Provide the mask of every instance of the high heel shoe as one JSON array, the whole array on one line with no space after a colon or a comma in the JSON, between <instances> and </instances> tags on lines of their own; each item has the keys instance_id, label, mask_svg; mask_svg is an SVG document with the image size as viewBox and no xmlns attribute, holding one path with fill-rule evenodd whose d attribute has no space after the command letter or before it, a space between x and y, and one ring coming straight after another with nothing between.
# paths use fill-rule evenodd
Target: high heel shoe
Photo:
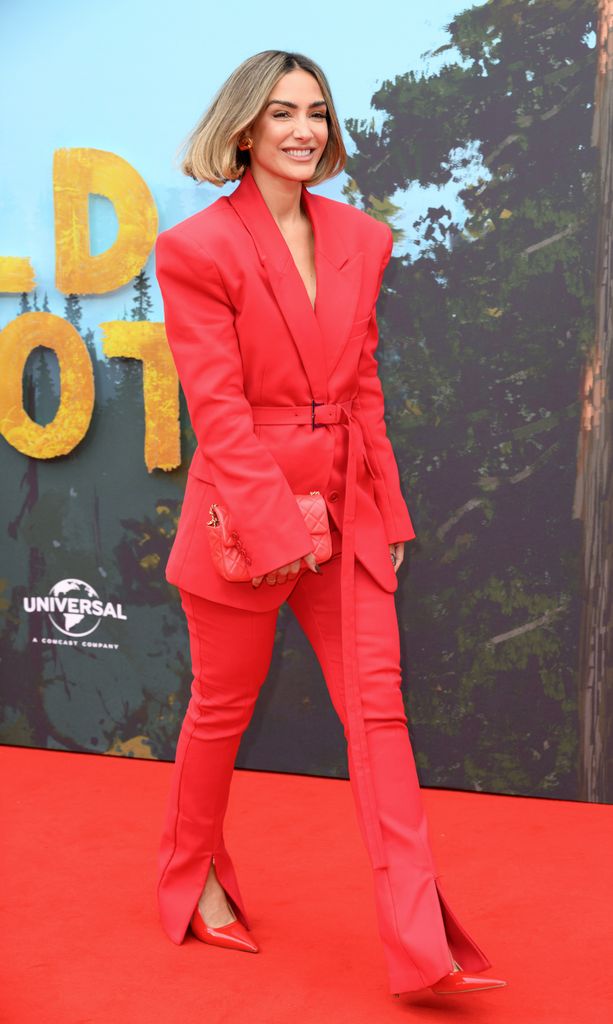
<instances>
[{"instance_id":1,"label":"high heel shoe","mask_svg":"<svg viewBox=\"0 0 613 1024\"><path fill-rule=\"evenodd\" d=\"M457 962L453 960L453 970L429 987L434 994L441 995L453 995L492 989L506 986L507 981L491 978L480 978L467 975ZM397 997L404 993L393 993Z\"/></svg>"},{"instance_id":2,"label":"high heel shoe","mask_svg":"<svg viewBox=\"0 0 613 1024\"><path fill-rule=\"evenodd\" d=\"M191 930L199 940L213 945L250 952L257 953L260 949L250 936L240 921L236 919L228 924L214 928L207 925L204 921L197 905L190 921Z\"/></svg>"}]
</instances>

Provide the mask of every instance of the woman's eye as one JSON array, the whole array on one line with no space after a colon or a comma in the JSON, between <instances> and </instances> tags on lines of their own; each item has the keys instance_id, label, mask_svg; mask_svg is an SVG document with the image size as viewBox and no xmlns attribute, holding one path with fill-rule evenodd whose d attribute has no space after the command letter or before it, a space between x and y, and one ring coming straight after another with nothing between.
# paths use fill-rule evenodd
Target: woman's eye
<instances>
[{"instance_id":1,"label":"woman's eye","mask_svg":"<svg viewBox=\"0 0 613 1024\"><path fill-rule=\"evenodd\" d=\"M278 111L273 114L273 118L278 119L282 119L289 115L289 111L281 110L283 111ZM317 119L324 120L326 119L326 114L322 112L319 111L315 112L311 115Z\"/></svg>"}]
</instances>

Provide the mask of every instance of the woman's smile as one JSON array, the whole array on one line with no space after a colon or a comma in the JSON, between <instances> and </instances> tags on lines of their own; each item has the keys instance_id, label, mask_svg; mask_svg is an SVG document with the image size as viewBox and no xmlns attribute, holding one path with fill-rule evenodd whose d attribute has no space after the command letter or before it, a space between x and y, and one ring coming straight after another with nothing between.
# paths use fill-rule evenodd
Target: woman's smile
<instances>
[{"instance_id":1,"label":"woman's smile","mask_svg":"<svg viewBox=\"0 0 613 1024\"><path fill-rule=\"evenodd\" d=\"M315 148L289 148L282 151L292 159L304 161L310 159L315 151Z\"/></svg>"}]
</instances>

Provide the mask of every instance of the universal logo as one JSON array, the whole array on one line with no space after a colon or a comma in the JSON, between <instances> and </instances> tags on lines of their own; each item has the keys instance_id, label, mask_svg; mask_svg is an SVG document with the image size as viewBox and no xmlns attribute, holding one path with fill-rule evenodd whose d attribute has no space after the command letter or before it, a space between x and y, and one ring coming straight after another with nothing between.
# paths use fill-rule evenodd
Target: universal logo
<instances>
[{"instance_id":1,"label":"universal logo","mask_svg":"<svg viewBox=\"0 0 613 1024\"><path fill-rule=\"evenodd\" d=\"M84 581L72 578L59 581L54 585L46 596L28 596L23 598L23 607L28 614L37 613L46 613L55 629L65 637L69 638L68 643L75 645L95 632L104 618L110 617L116 620L127 620L121 605L108 601L103 601L93 587ZM83 643L83 646L100 646L118 648L116 644L98 644Z\"/></svg>"}]
</instances>

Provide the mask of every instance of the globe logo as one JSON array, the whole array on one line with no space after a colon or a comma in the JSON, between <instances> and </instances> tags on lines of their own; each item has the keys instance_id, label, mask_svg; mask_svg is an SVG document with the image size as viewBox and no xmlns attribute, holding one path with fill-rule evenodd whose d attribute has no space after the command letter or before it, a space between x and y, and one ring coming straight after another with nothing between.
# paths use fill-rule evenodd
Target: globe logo
<instances>
[{"instance_id":1,"label":"globe logo","mask_svg":"<svg viewBox=\"0 0 613 1024\"><path fill-rule=\"evenodd\" d=\"M66 579L56 583L49 592L51 609L48 613L52 623L60 632L69 637L74 638L86 637L95 631L100 623L103 611L103 606L96 591L86 582L76 579Z\"/></svg>"}]
</instances>

